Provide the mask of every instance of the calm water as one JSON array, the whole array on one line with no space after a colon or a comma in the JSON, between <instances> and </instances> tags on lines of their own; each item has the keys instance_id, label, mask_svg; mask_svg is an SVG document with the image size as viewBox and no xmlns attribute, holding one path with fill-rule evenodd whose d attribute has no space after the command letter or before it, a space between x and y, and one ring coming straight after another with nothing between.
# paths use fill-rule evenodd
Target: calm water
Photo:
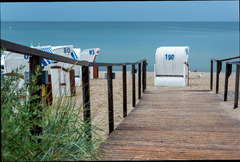
<instances>
[{"instance_id":1,"label":"calm water","mask_svg":"<svg viewBox=\"0 0 240 162\"><path fill-rule=\"evenodd\" d=\"M1 39L2 39L28 46L32 45L37 46L40 42L40 45L50 45L54 46L61 45L73 45L74 47L83 49L99 47L101 49L99 55L96 60L98 62L134 62L141 59L146 58L148 63L147 71L153 71L153 67L156 49L161 46L190 46L189 59L190 71L196 70L206 72L210 71L210 58L220 59L237 56L239 55L239 22L1 22ZM121 67L116 67L112 70L121 70ZM106 70L105 68L101 68L101 70Z\"/></svg>"}]
</instances>

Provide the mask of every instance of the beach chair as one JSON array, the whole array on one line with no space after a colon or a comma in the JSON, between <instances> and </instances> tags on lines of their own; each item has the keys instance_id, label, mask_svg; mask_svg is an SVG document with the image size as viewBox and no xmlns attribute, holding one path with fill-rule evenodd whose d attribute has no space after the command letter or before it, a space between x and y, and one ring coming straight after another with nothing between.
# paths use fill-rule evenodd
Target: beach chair
<instances>
[{"instance_id":1,"label":"beach chair","mask_svg":"<svg viewBox=\"0 0 240 162\"><path fill-rule=\"evenodd\" d=\"M95 62L97 55L99 54L100 48L93 48L91 49L84 49L82 52L81 50L80 61L92 62ZM89 67L90 79L97 78L98 78L98 67Z\"/></svg>"},{"instance_id":2,"label":"beach chair","mask_svg":"<svg viewBox=\"0 0 240 162\"><path fill-rule=\"evenodd\" d=\"M189 52L189 47L187 46L185 47L161 47L157 48L155 56L154 73L154 85L157 86L184 86L189 85L189 66L187 60L188 62Z\"/></svg>"},{"instance_id":3,"label":"beach chair","mask_svg":"<svg viewBox=\"0 0 240 162\"><path fill-rule=\"evenodd\" d=\"M47 70L50 75L50 70L52 61L51 60L42 58L42 66L45 68L42 70ZM53 51L50 45L46 45L48 46L39 46L35 47L31 46L31 48L33 48L44 51L49 53L53 53Z\"/></svg>"},{"instance_id":4,"label":"beach chair","mask_svg":"<svg viewBox=\"0 0 240 162\"><path fill-rule=\"evenodd\" d=\"M74 66L73 68L75 72L75 86L81 86L81 73L82 73L81 71L82 67L80 66ZM71 54L73 59L77 60L81 60L78 58L80 58L81 52L81 48L73 48L73 53Z\"/></svg>"},{"instance_id":5,"label":"beach chair","mask_svg":"<svg viewBox=\"0 0 240 162\"><path fill-rule=\"evenodd\" d=\"M24 72L29 71L29 56L17 53L6 51L4 51L3 55L1 58L1 64L3 64L3 74L5 77L9 77L17 75L20 76L20 80L14 84L18 85L17 86L16 88L18 89L22 88L25 82L24 81ZM50 64L51 61L47 59L42 59L42 66L44 67ZM13 74L13 70L19 69L22 65L24 67L17 72L18 73L14 72Z\"/></svg>"},{"instance_id":6,"label":"beach chair","mask_svg":"<svg viewBox=\"0 0 240 162\"><path fill-rule=\"evenodd\" d=\"M53 61L50 66L51 79L52 83L52 91L53 97L60 97L67 96L71 96L71 86L74 86L73 89L75 86L75 84L73 85L70 84L70 71L72 66L73 66L72 64L54 61ZM64 46L51 46L53 53L59 55L70 58L72 58L73 48L73 46L71 45L66 45Z\"/></svg>"},{"instance_id":7,"label":"beach chair","mask_svg":"<svg viewBox=\"0 0 240 162\"><path fill-rule=\"evenodd\" d=\"M4 58L3 56L4 62L3 60L4 64L3 63L4 67L4 71L5 75L7 74L8 76L8 73L12 73L13 70L16 70L16 68L21 68L19 67L24 66L24 68L19 71L19 74L23 74L25 70L26 71L29 71L29 63L28 56L12 52L6 51L3 52Z\"/></svg>"}]
</instances>

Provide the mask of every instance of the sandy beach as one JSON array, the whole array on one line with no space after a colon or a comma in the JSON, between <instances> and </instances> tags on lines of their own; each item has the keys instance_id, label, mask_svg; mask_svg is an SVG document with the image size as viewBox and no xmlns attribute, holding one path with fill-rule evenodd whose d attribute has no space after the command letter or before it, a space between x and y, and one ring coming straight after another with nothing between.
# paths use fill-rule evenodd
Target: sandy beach
<instances>
[{"instance_id":1,"label":"sandy beach","mask_svg":"<svg viewBox=\"0 0 240 162\"><path fill-rule=\"evenodd\" d=\"M99 71L99 78L90 80L90 98L91 112L94 116L92 124L97 126L103 130L98 132L103 138L108 138L108 101L107 94L108 96L107 87L107 81L104 76L105 71ZM187 90L210 90L210 73L206 72L190 72L189 86L181 87L158 87L154 86L154 72L147 72L147 89L162 89L162 90L166 89ZM116 73L115 74L115 79L113 79L113 92L114 114L114 126L115 128L120 124L123 119L123 111L122 104L123 106L122 91L122 71L112 71ZM233 101L227 101L225 102L221 101L220 104L222 110L226 112L230 117L240 119L240 108L233 109ZM128 113L130 113L133 108L132 105L132 80L130 71L127 71L127 103ZM235 81L235 73L232 73L229 79L229 86L228 91L234 91ZM225 73L220 73L220 78L219 93L224 93L224 83ZM77 105L82 105L82 87L77 87ZM215 95L215 84L216 80L215 79L216 76L214 72L213 91L209 92ZM136 86L136 104L139 102L137 94L138 90ZM137 87L138 80L137 73L136 76L136 85ZM199 74L202 74L202 76L198 77Z\"/></svg>"}]
</instances>

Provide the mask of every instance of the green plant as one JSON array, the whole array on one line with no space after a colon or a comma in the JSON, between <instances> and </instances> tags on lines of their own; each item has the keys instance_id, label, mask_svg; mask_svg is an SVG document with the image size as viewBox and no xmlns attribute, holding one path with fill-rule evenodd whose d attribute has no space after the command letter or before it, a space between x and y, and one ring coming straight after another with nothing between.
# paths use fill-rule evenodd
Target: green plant
<instances>
[{"instance_id":1,"label":"green plant","mask_svg":"<svg viewBox=\"0 0 240 162\"><path fill-rule=\"evenodd\" d=\"M100 151L98 148L103 139L96 132L96 130L100 130L95 126L91 126L91 130L85 128L90 128L90 123L86 123L81 117L83 111L81 106L76 106L76 99L72 97L59 98L52 106L46 106L34 101L40 97L35 93L40 90L41 86L36 85L37 79L40 74L40 67L36 70L36 75L32 77L32 82L31 87L24 86L19 88L16 83L20 81L20 76L5 77L4 79L1 75L1 137L2 161L34 161L71 160L100 160L98 156ZM31 130L37 126L43 128L41 133L38 135L32 135ZM92 140L88 141L88 135L92 133ZM13 72L18 73L19 69ZM39 107L42 107L42 111L40 111ZM31 92L27 93L31 88ZM20 96L25 96L24 98Z\"/></svg>"}]
</instances>

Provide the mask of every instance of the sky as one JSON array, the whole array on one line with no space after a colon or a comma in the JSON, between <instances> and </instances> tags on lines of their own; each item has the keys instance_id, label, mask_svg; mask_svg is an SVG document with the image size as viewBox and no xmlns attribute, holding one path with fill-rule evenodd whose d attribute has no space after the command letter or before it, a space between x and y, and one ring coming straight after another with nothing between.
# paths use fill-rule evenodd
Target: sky
<instances>
[{"instance_id":1,"label":"sky","mask_svg":"<svg viewBox=\"0 0 240 162\"><path fill-rule=\"evenodd\" d=\"M14 2L6 3L1 3L1 21L239 21L239 1L179 1L181 2L173 1L127 1L117 2L111 1L113 2L22 2L18 3Z\"/></svg>"}]
</instances>

